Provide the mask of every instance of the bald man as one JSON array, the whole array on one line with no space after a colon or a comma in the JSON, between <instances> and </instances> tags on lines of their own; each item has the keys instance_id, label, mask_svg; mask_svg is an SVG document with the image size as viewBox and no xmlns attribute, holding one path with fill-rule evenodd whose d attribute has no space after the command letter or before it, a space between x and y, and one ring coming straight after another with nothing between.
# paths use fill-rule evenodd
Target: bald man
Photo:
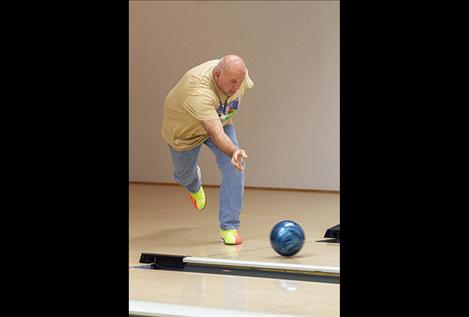
<instances>
[{"instance_id":1,"label":"bald man","mask_svg":"<svg viewBox=\"0 0 469 317\"><path fill-rule=\"evenodd\" d=\"M203 210L206 203L198 160L200 149L203 143L214 153L221 174L219 218L220 228L220 238L226 245L235 245L243 243L239 232L240 224L240 215L243 203L244 187L244 161L247 157L246 151L240 148L233 123L233 117L239 109L241 99L246 91L251 89L254 85L248 74L246 66L242 58L236 55L226 55L220 59L208 61L189 70L169 93L165 101L162 129L162 135L168 144L173 164L173 173L176 180L179 184L188 190L188 195L197 210Z\"/></svg>"}]
</instances>

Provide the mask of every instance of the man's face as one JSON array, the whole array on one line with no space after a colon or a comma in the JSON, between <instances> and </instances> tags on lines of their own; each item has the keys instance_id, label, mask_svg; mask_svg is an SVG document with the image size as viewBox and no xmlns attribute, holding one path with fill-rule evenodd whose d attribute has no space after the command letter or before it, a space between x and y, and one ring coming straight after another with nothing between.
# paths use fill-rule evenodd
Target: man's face
<instances>
[{"instance_id":1,"label":"man's face","mask_svg":"<svg viewBox=\"0 0 469 317\"><path fill-rule=\"evenodd\" d=\"M220 89L227 95L229 96L233 96L239 89L242 82L245 76L245 71L228 71L224 71L219 73L217 80L217 84Z\"/></svg>"}]
</instances>

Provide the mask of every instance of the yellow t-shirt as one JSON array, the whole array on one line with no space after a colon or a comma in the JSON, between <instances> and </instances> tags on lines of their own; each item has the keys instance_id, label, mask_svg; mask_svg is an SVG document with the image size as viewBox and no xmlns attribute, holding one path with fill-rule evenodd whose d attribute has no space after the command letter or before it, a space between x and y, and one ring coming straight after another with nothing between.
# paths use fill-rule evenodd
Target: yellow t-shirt
<instances>
[{"instance_id":1,"label":"yellow t-shirt","mask_svg":"<svg viewBox=\"0 0 469 317\"><path fill-rule=\"evenodd\" d=\"M213 78L212 70L220 60L212 60L197 66L189 70L169 93L165 100L164 108L163 121L161 131L162 135L166 142L176 150L180 151L192 149L202 143L209 137L199 121L215 119L219 118L224 126L228 124L232 124L232 118L237 110L242 97L246 91L251 89L254 85L246 69L246 76L235 95L228 97L222 91L218 89Z\"/></svg>"}]
</instances>

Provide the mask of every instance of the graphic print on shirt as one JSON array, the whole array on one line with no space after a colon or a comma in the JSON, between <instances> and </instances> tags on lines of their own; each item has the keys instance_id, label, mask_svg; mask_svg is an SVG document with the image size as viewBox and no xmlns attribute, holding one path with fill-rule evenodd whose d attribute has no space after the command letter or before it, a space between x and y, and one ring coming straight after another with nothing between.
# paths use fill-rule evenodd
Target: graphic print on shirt
<instances>
[{"instance_id":1,"label":"graphic print on shirt","mask_svg":"<svg viewBox=\"0 0 469 317\"><path fill-rule=\"evenodd\" d=\"M226 121L232 118L235 113L237 112L238 108L239 101L239 96L229 103L222 104L220 100L217 110L219 116L222 121Z\"/></svg>"}]
</instances>

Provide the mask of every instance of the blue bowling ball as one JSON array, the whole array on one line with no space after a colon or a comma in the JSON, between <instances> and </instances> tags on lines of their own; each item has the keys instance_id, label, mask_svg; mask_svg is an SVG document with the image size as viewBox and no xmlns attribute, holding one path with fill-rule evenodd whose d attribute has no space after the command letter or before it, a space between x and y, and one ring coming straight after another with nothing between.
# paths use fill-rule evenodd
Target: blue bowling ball
<instances>
[{"instance_id":1,"label":"blue bowling ball","mask_svg":"<svg viewBox=\"0 0 469 317\"><path fill-rule=\"evenodd\" d=\"M273 248L277 253L283 256L292 256L299 252L303 246L305 238L304 232L301 226L297 223L293 221L289 220L285 220L276 224L271 231L270 237L270 241Z\"/></svg>"}]
</instances>

